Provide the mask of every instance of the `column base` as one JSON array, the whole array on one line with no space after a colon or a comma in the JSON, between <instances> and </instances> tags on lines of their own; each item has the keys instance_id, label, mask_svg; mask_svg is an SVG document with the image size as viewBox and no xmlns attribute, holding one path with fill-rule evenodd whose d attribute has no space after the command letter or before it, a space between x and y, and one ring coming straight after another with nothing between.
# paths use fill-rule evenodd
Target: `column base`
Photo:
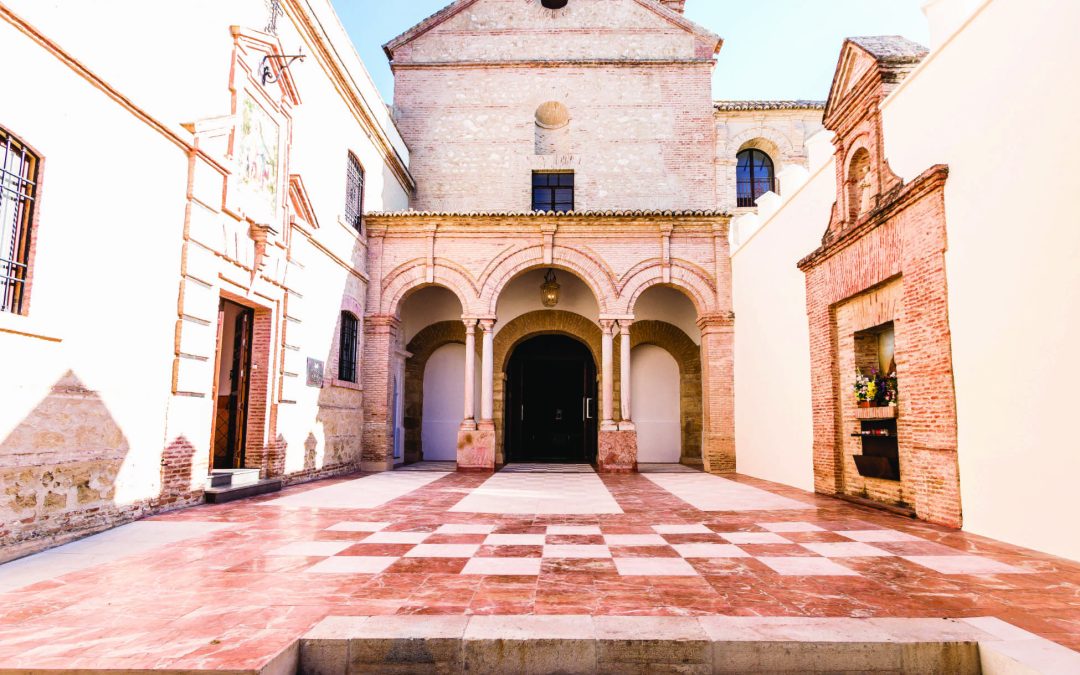
<instances>
[{"instance_id":1,"label":"column base","mask_svg":"<svg viewBox=\"0 0 1080 675\"><path fill-rule=\"evenodd\" d=\"M457 456L457 471L473 471L492 472L495 468L495 429L493 420L481 420L476 425L476 429L461 428L458 433Z\"/></svg>"},{"instance_id":2,"label":"column base","mask_svg":"<svg viewBox=\"0 0 1080 675\"><path fill-rule=\"evenodd\" d=\"M736 469L736 459L734 439L730 437L707 435L703 440L703 460L705 472L714 473L734 473Z\"/></svg>"},{"instance_id":3,"label":"column base","mask_svg":"<svg viewBox=\"0 0 1080 675\"><path fill-rule=\"evenodd\" d=\"M601 473L633 473L637 471L637 436L636 431L628 430L603 430L599 432L598 468Z\"/></svg>"}]
</instances>

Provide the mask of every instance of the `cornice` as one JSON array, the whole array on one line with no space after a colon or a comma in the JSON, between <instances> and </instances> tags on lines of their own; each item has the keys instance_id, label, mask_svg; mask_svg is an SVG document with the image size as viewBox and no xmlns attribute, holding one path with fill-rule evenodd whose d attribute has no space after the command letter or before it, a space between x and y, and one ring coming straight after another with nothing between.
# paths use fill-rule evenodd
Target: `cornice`
<instances>
[{"instance_id":1,"label":"cornice","mask_svg":"<svg viewBox=\"0 0 1080 675\"><path fill-rule=\"evenodd\" d=\"M508 60L434 61L401 63L395 62L390 63L392 71L422 69L448 69L459 68L466 69L499 68L575 67L586 68L613 67L662 67L676 65L700 65L712 67L716 62L712 59L693 58L677 59L643 59L613 58L611 59L534 59Z\"/></svg>"},{"instance_id":2,"label":"cornice","mask_svg":"<svg viewBox=\"0 0 1080 675\"><path fill-rule=\"evenodd\" d=\"M939 164L931 167L909 183L899 188L887 202L864 216L852 226L840 232L836 238L824 244L797 263L798 269L807 272L859 240L870 232L886 224L905 210L918 202L931 193L942 190L949 173L948 166Z\"/></svg>"}]
</instances>

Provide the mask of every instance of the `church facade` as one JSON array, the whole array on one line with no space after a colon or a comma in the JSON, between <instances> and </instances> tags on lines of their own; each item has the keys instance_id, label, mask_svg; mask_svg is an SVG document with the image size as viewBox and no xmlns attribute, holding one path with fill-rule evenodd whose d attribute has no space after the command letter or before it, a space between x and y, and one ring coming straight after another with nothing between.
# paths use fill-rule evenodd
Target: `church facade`
<instances>
[{"instance_id":1,"label":"church facade","mask_svg":"<svg viewBox=\"0 0 1080 675\"><path fill-rule=\"evenodd\" d=\"M930 52L901 39L858 39L845 42L830 101L740 101L714 97L711 82L723 40L685 17L683 0L456 0L383 46L395 75L394 102L384 104L327 0L198 0L165 31L146 2L0 2L0 43L24 67L4 76L9 89L27 94L0 102L0 245L0 562L159 511L355 472L387 471L420 461L453 463L460 471L492 471L508 463L587 463L606 473L635 472L641 464L683 464L716 473L740 472L957 527L973 522L984 533L1001 513L971 489L973 474L1005 490L982 446L1010 452L962 421L1010 396L973 404L977 369L963 355L990 349L971 319L980 285L994 282L953 246L958 236L972 250L990 240L969 235L973 150L914 158L929 94L904 107L952 54L978 51L945 38ZM1016 0L935 1L952 34L989 45ZM887 405L861 407L851 391L875 367L899 383ZM1017 524L1001 538L1047 547ZM1030 453L1013 470L1049 461ZM134 59L149 54L187 54L187 58Z\"/></svg>"}]
</instances>

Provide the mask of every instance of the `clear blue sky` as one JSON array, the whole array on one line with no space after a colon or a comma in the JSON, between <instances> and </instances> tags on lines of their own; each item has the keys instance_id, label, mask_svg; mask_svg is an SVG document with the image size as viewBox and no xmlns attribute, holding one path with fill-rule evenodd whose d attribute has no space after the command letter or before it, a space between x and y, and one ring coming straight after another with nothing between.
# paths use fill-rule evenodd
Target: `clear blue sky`
<instances>
[{"instance_id":1,"label":"clear blue sky","mask_svg":"<svg viewBox=\"0 0 1080 675\"><path fill-rule=\"evenodd\" d=\"M826 99L842 41L845 36L899 34L926 45L928 40L926 23L919 7L922 0L687 0L687 17L720 35L725 41L714 76L714 99ZM380 45L447 5L451 0L331 0L386 101L392 101L392 76Z\"/></svg>"}]
</instances>

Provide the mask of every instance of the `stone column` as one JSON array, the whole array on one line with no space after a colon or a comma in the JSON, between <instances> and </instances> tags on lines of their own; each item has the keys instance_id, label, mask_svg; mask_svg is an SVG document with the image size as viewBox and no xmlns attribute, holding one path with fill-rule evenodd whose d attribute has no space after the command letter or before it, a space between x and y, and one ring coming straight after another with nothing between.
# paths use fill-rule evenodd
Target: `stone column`
<instances>
[{"instance_id":1,"label":"stone column","mask_svg":"<svg viewBox=\"0 0 1080 675\"><path fill-rule=\"evenodd\" d=\"M704 441L702 451L705 470L714 473L730 473L735 471L734 390L734 316L729 311L701 316L698 321L701 332L701 355Z\"/></svg>"},{"instance_id":2,"label":"stone column","mask_svg":"<svg viewBox=\"0 0 1080 675\"><path fill-rule=\"evenodd\" d=\"M601 411L601 430L606 431L614 430L617 428L613 420L613 384L614 372L613 349L613 334L616 321L603 319L599 321L602 331L602 348L601 352L602 358L601 383L602 389L601 398L602 402Z\"/></svg>"},{"instance_id":3,"label":"stone column","mask_svg":"<svg viewBox=\"0 0 1080 675\"><path fill-rule=\"evenodd\" d=\"M475 389L475 332L477 324L477 319L464 319L465 333L465 363L464 392L464 408L463 421L461 426L462 430L476 430L474 393Z\"/></svg>"},{"instance_id":4,"label":"stone column","mask_svg":"<svg viewBox=\"0 0 1080 675\"><path fill-rule=\"evenodd\" d=\"M492 471L495 467L495 429L493 417L494 353L494 319L480 319L478 323L482 331L481 380L481 415L473 428L466 428L464 422L458 436L457 465L458 471ZM466 405L472 400L472 370L475 342L471 351L467 351L466 360L466 381L470 387L466 395ZM475 332L467 325L466 342ZM467 350L471 349L467 343Z\"/></svg>"},{"instance_id":5,"label":"stone column","mask_svg":"<svg viewBox=\"0 0 1080 675\"><path fill-rule=\"evenodd\" d=\"M631 348L630 329L633 319L618 320L620 331L620 383L621 405L621 420L619 424L619 429L629 431L634 430L634 425L632 421L631 408Z\"/></svg>"},{"instance_id":6,"label":"stone column","mask_svg":"<svg viewBox=\"0 0 1080 675\"><path fill-rule=\"evenodd\" d=\"M481 422L492 422L493 416L493 391L494 375L493 371L494 361L493 347L494 325L495 321L491 319L484 319L479 322L483 332L482 345L482 357Z\"/></svg>"},{"instance_id":7,"label":"stone column","mask_svg":"<svg viewBox=\"0 0 1080 675\"><path fill-rule=\"evenodd\" d=\"M600 323L602 330L602 419L599 432L597 464L600 471L607 473L628 473L636 471L637 465L636 433L629 418L629 353L630 349L629 326L632 321L601 318ZM617 425L613 418L613 401L614 367L613 340L617 329L621 334L621 383L620 390L622 422Z\"/></svg>"}]
</instances>

